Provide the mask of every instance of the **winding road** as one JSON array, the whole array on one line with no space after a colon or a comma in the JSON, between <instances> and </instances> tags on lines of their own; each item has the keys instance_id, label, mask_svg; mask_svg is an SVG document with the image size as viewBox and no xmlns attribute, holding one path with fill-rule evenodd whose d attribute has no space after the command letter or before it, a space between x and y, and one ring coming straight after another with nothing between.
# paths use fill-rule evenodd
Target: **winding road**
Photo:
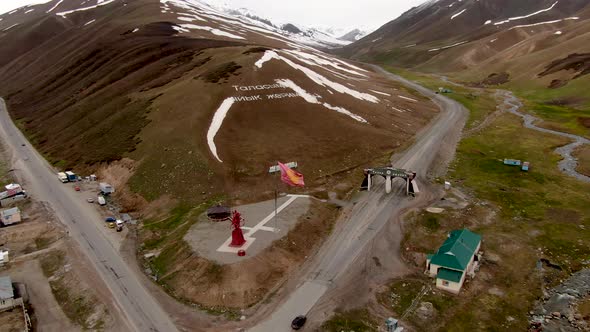
<instances>
[{"instance_id":1,"label":"winding road","mask_svg":"<svg viewBox=\"0 0 590 332\"><path fill-rule=\"evenodd\" d=\"M70 187L62 185L57 178L56 173L40 154L35 150L12 121L7 111L4 100L0 98L0 136L11 151L13 168L18 174L29 194L38 200L47 202L61 222L67 227L70 236L78 242L84 253L92 262L97 273L108 287L117 306L118 311L122 312L127 320L127 327L117 327L121 330L145 332L149 331L172 332L177 330L174 324L168 315L140 281L138 276L126 264L116 248L112 245L100 229L103 221L97 210L91 204L84 204Z\"/></svg>"},{"instance_id":2,"label":"winding road","mask_svg":"<svg viewBox=\"0 0 590 332\"><path fill-rule=\"evenodd\" d=\"M99 228L102 222L100 215L92 206L83 204L69 187L60 184L52 168L30 144L14 124L7 111L4 101L0 98L0 135L12 151L13 167L17 169L28 190L36 199L47 202L55 211L57 216L68 229L70 234L80 245L109 289L119 309L127 317L128 330L172 332L177 330L170 317L144 286L134 272L124 261ZM354 273L353 265L366 247L382 230L390 220L415 203L406 197L403 184L399 183L392 194L385 195L383 180L376 180L372 191L363 195L321 248L319 252L307 266L301 282L277 308L250 331L267 331L271 332L290 331L290 323L295 315L308 313L339 278L348 273ZM436 103L441 111L433 121L417 135L418 139L409 149L392 157L392 167L415 170L419 175L425 175L429 171L436 156L442 150L453 151L460 138L468 112L462 105L454 101L377 67L374 68L383 75L416 90Z\"/></svg>"},{"instance_id":3,"label":"winding road","mask_svg":"<svg viewBox=\"0 0 590 332\"><path fill-rule=\"evenodd\" d=\"M249 330L253 332L271 332L290 331L290 323L295 316L308 313L338 279L352 269L355 261L374 237L382 230L389 220L398 215L406 208L412 205L412 201L406 197L403 182L389 195L385 194L383 181L377 183L372 191L364 195L330 236L303 277L298 287L261 323ZM415 171L420 175L425 175L429 171L436 156L441 149L455 149L466 120L468 112L461 104L396 75L390 73L378 67L373 67L379 72L391 79L402 83L429 98L438 105L441 111L435 120L418 135L418 139L409 149L392 157L392 166Z\"/></svg>"}]
</instances>

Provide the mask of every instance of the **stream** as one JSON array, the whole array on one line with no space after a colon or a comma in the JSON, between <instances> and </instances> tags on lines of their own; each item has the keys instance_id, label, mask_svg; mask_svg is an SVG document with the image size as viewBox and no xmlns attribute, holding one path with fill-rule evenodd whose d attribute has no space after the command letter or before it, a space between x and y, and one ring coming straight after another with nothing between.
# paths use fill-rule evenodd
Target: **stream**
<instances>
[{"instance_id":1,"label":"stream","mask_svg":"<svg viewBox=\"0 0 590 332\"><path fill-rule=\"evenodd\" d=\"M571 153L578 147L585 144L590 144L590 140L580 136L539 127L534 124L537 121L541 120L529 114L523 114L518 111L523 105L518 98L514 96L511 92L506 91L502 91L505 105L508 106L507 111L524 119L524 127L542 132L569 138L573 140L573 142L558 148L554 151L563 157L563 160L559 162L558 167L564 173L586 183L590 183L590 177L579 173L576 170L578 163L577 159Z\"/></svg>"}]
</instances>

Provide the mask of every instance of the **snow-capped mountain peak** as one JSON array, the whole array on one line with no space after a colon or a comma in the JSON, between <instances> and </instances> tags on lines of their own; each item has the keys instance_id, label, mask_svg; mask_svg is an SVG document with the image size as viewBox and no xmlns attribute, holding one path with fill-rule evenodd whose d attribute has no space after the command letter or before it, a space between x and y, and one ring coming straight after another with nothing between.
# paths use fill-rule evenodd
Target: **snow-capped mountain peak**
<instances>
[{"instance_id":1,"label":"snow-capped mountain peak","mask_svg":"<svg viewBox=\"0 0 590 332\"><path fill-rule=\"evenodd\" d=\"M298 42L315 47L324 48L332 48L345 46L361 38L367 34L366 29L354 28L347 29L343 28L327 27L310 27L301 25L295 22L285 22L278 20L265 17L248 8L236 8L227 4L215 5L210 3L207 5L227 15L238 17L277 33L281 34Z\"/></svg>"}]
</instances>

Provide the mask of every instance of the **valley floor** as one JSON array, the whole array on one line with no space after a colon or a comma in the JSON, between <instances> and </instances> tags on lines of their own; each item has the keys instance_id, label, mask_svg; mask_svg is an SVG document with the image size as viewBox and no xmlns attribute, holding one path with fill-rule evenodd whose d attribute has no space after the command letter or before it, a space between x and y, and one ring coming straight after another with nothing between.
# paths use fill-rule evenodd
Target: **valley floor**
<instances>
[{"instance_id":1,"label":"valley floor","mask_svg":"<svg viewBox=\"0 0 590 332\"><path fill-rule=\"evenodd\" d=\"M461 101L472 111L465 135L459 146L456 157L447 174L436 181L441 188L443 180L452 182L454 189L441 194L431 201L431 206L443 208L442 213L432 213L422 209L409 212L403 223L404 240L402 244L404 260L409 268L408 275L378 286L375 297L360 311L343 311L323 325L327 331L335 331L353 327L357 330L372 331L387 316L402 318L404 326L420 331L527 330L533 320L538 319L538 312L529 315L536 307L536 301L544 298L544 294L567 279L573 272L589 269L590 231L590 185L564 173L558 166L561 158L554 150L571 142L568 138L523 127L522 120L504 108L496 109L496 105L503 105L504 99L495 100L495 91L452 86L450 97ZM434 252L442 243L450 230L468 227L483 236L483 257L482 266L474 279L468 281L459 295L451 295L435 289L432 280L424 276L425 254ZM582 306L590 299L582 297L569 305L573 310L570 318L566 313L547 318L554 327L556 323L565 329L590 323ZM449 84L432 77L409 73L412 78L434 89ZM502 164L505 157L531 162L531 170L527 172ZM586 144L573 155L578 155L583 169ZM528 112L526 106L518 112Z\"/></svg>"}]
</instances>

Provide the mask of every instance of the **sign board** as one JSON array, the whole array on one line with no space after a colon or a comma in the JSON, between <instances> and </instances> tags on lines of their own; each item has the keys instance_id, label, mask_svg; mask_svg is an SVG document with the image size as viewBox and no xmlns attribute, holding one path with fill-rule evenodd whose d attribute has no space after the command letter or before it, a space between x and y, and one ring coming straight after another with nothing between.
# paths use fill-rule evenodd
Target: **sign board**
<instances>
[{"instance_id":1,"label":"sign board","mask_svg":"<svg viewBox=\"0 0 590 332\"><path fill-rule=\"evenodd\" d=\"M392 168L386 167L388 168L374 168L369 170L372 175L378 175L385 176L398 177L407 178L408 176L407 171L402 169L398 169Z\"/></svg>"},{"instance_id":2,"label":"sign board","mask_svg":"<svg viewBox=\"0 0 590 332\"><path fill-rule=\"evenodd\" d=\"M273 173L280 172L280 168L278 165L274 165L269 168L269 173ZM295 168L299 167L298 166L297 162L288 162L290 163L286 163L285 165L292 169Z\"/></svg>"}]
</instances>

